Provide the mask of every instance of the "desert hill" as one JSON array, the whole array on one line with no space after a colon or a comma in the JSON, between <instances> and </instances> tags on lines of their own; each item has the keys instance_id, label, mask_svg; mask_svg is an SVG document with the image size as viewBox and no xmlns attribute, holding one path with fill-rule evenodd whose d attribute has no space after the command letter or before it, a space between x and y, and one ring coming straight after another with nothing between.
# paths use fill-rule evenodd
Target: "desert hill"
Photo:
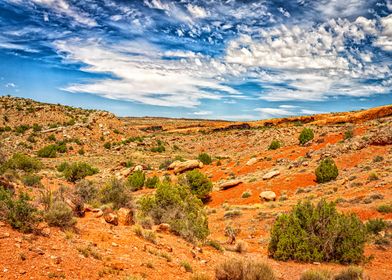
<instances>
[{"instance_id":1,"label":"desert hill","mask_svg":"<svg viewBox=\"0 0 392 280\"><path fill-rule=\"evenodd\" d=\"M309 200L316 203L322 198L336 203L339 212L356 214L363 223L380 218L386 226L366 240L364 259L359 265L370 279L391 279L392 167L392 105L354 112L338 113L247 122L153 118L120 118L108 112L41 103L26 99L0 96L0 184L14 193L14 197L26 191L32 199L30 203L45 217L37 222L32 230L20 230L6 219L0 220L0 278L5 279L215 279L215 269L222 261L232 258L259 260L268 264L278 279L299 279L303 272L310 269L326 269L336 273L348 267L343 264L319 261L302 262L277 260L268 256L268 246L271 239L271 229L279 216L290 211L299 201ZM145 196L156 194L156 180L182 184L187 170L199 170L212 184L212 191L203 197L202 207L208 219L209 234L201 240L165 223L156 223L149 217L141 217L141 202ZM325 158L333 159L339 172L335 179L319 183L314 171ZM122 201L120 207L98 196L117 184L123 184L129 196L127 201ZM48 211L55 205L65 205L74 212L73 224L65 226L51 217L59 214ZM314 137L300 145L299 136L304 128L311 129ZM82 172L73 172L72 163L84 163ZM0 217L8 217L0 202ZM66 220L63 208L59 208L60 216ZM264 191L273 197L261 195ZM161 220L168 218L161 213Z\"/></svg>"}]
</instances>

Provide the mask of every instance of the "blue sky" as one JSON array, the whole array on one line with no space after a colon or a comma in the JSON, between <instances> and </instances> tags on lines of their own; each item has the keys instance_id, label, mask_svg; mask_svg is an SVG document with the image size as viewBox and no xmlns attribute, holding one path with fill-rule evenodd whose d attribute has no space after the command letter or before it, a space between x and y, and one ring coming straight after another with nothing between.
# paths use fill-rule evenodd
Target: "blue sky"
<instances>
[{"instance_id":1,"label":"blue sky","mask_svg":"<svg viewBox=\"0 0 392 280\"><path fill-rule=\"evenodd\" d=\"M220 0L170 0L99 0L0 0L0 94L32 98L41 101L108 110L122 116L152 116L244 120L248 120L318 113L356 110L392 103L392 0L278 0L272 1Z\"/></svg>"}]
</instances>

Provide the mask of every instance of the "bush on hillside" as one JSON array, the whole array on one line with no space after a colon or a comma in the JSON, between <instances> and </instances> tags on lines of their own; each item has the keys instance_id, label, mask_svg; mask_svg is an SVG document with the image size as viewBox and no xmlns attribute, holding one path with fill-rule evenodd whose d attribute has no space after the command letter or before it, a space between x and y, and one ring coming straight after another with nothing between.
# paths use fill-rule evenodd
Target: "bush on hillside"
<instances>
[{"instance_id":1,"label":"bush on hillside","mask_svg":"<svg viewBox=\"0 0 392 280\"><path fill-rule=\"evenodd\" d=\"M83 179L76 183L75 188L75 194L82 199L83 202L91 203L92 202L96 199L98 194L98 190L96 186L90 181Z\"/></svg>"},{"instance_id":2,"label":"bush on hillside","mask_svg":"<svg viewBox=\"0 0 392 280\"><path fill-rule=\"evenodd\" d=\"M55 158L57 155L57 145L53 144L46 146L38 150L37 154L39 157L46 158Z\"/></svg>"},{"instance_id":3,"label":"bush on hillside","mask_svg":"<svg viewBox=\"0 0 392 280\"><path fill-rule=\"evenodd\" d=\"M368 232L369 233L373 234L377 234L382 231L386 229L388 225L387 224L383 219L377 218L375 219L369 219L366 223L366 228Z\"/></svg>"},{"instance_id":4,"label":"bush on hillside","mask_svg":"<svg viewBox=\"0 0 392 280\"><path fill-rule=\"evenodd\" d=\"M313 269L305 271L301 275L300 280L332 280L332 274L331 272L327 270L322 270Z\"/></svg>"},{"instance_id":5,"label":"bush on hillside","mask_svg":"<svg viewBox=\"0 0 392 280\"><path fill-rule=\"evenodd\" d=\"M206 199L209 195L212 190L212 183L207 177L207 176L202 173L198 170L194 170L186 172L184 177L182 179L184 184L188 186L193 194L200 199Z\"/></svg>"},{"instance_id":6,"label":"bush on hillside","mask_svg":"<svg viewBox=\"0 0 392 280\"><path fill-rule=\"evenodd\" d=\"M37 208L30 203L31 199L27 193L20 193L17 198L13 196L10 192L0 187L0 220L7 222L15 229L25 233L30 233L35 229L37 224L40 220L40 214Z\"/></svg>"},{"instance_id":7,"label":"bush on hillside","mask_svg":"<svg viewBox=\"0 0 392 280\"><path fill-rule=\"evenodd\" d=\"M138 171L133 172L128 178L128 184L130 188L132 191L136 191L142 189L144 185L145 179L145 175L143 171L138 170Z\"/></svg>"},{"instance_id":8,"label":"bush on hillside","mask_svg":"<svg viewBox=\"0 0 392 280\"><path fill-rule=\"evenodd\" d=\"M304 128L301 132L299 137L299 141L301 145L303 145L310 141L314 138L314 133L312 129L310 128Z\"/></svg>"},{"instance_id":9,"label":"bush on hillside","mask_svg":"<svg viewBox=\"0 0 392 280\"><path fill-rule=\"evenodd\" d=\"M8 169L17 170L21 170L27 172L31 172L38 171L42 168L42 164L39 160L20 153L15 153L9 160L5 162L2 169L4 171Z\"/></svg>"},{"instance_id":10,"label":"bush on hillside","mask_svg":"<svg viewBox=\"0 0 392 280\"><path fill-rule=\"evenodd\" d=\"M360 280L364 279L363 274L363 269L359 267L353 266L343 270L338 274L334 277L334 280Z\"/></svg>"},{"instance_id":11,"label":"bush on hillside","mask_svg":"<svg viewBox=\"0 0 392 280\"><path fill-rule=\"evenodd\" d=\"M215 279L218 280L275 280L276 277L273 271L269 265L265 263L247 260L245 260L234 258L226 260L220 264L215 268Z\"/></svg>"},{"instance_id":12,"label":"bush on hillside","mask_svg":"<svg viewBox=\"0 0 392 280\"><path fill-rule=\"evenodd\" d=\"M132 201L132 197L128 190L123 182L115 178L111 178L100 191L101 202L105 204L112 204L112 205L114 209L118 209L122 207L127 207L131 205Z\"/></svg>"},{"instance_id":13,"label":"bush on hillside","mask_svg":"<svg viewBox=\"0 0 392 280\"><path fill-rule=\"evenodd\" d=\"M87 176L90 176L95 174L99 172L98 168L93 167L87 163L83 162L75 162L70 164L65 162L58 166L57 170L63 173L63 175L68 181L73 182L83 179Z\"/></svg>"},{"instance_id":14,"label":"bush on hillside","mask_svg":"<svg viewBox=\"0 0 392 280\"><path fill-rule=\"evenodd\" d=\"M366 238L366 228L356 215L347 215L338 213L333 202L329 203L322 199L315 207L311 202L298 203L289 214L284 214L278 217L271 231L271 239L269 245L269 255L275 259L285 261L290 260L294 260L306 262L320 261L347 263L356 263L362 260L364 251L364 246Z\"/></svg>"},{"instance_id":15,"label":"bush on hillside","mask_svg":"<svg viewBox=\"0 0 392 280\"><path fill-rule=\"evenodd\" d=\"M268 148L270 150L274 150L278 149L282 146L281 142L277 140L273 140L270 144Z\"/></svg>"},{"instance_id":16,"label":"bush on hillside","mask_svg":"<svg viewBox=\"0 0 392 280\"><path fill-rule=\"evenodd\" d=\"M23 184L26 186L34 187L41 186L41 177L37 175L33 174L27 174L23 176L22 179Z\"/></svg>"},{"instance_id":17,"label":"bush on hillside","mask_svg":"<svg viewBox=\"0 0 392 280\"><path fill-rule=\"evenodd\" d=\"M212 163L212 159L210 155L206 153L202 153L198 155L198 160L199 160L204 164L208 165Z\"/></svg>"},{"instance_id":18,"label":"bush on hillside","mask_svg":"<svg viewBox=\"0 0 392 280\"><path fill-rule=\"evenodd\" d=\"M53 226L63 228L68 228L73 226L76 222L75 218L73 216L73 210L64 202L60 200L58 200L53 203L53 204L46 213L45 215L45 219L49 226Z\"/></svg>"},{"instance_id":19,"label":"bush on hillside","mask_svg":"<svg viewBox=\"0 0 392 280\"><path fill-rule=\"evenodd\" d=\"M168 223L173 231L189 241L204 240L209 234L207 215L203 207L203 203L196 197L192 194L187 186L174 186L168 183L163 183L158 185L155 194L142 197L139 201L139 206L142 216L152 218L155 224Z\"/></svg>"},{"instance_id":20,"label":"bush on hillside","mask_svg":"<svg viewBox=\"0 0 392 280\"><path fill-rule=\"evenodd\" d=\"M334 161L330 158L325 158L327 159L323 159L315 170L316 180L319 183L324 183L328 182L337 178L338 174L338 169Z\"/></svg>"},{"instance_id":21,"label":"bush on hillside","mask_svg":"<svg viewBox=\"0 0 392 280\"><path fill-rule=\"evenodd\" d=\"M145 182L145 186L148 188L156 188L156 187L160 182L159 178L156 176L151 177L147 178Z\"/></svg>"}]
</instances>

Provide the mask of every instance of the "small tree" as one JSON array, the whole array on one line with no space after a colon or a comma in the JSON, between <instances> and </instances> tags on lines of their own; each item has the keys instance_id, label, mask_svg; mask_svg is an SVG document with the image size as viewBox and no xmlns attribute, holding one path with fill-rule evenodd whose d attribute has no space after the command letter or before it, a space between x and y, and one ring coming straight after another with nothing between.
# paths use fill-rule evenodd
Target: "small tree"
<instances>
[{"instance_id":1,"label":"small tree","mask_svg":"<svg viewBox=\"0 0 392 280\"><path fill-rule=\"evenodd\" d=\"M143 171L138 170L138 171L133 172L128 178L128 184L130 188L132 191L136 191L142 189L144 185L145 179L145 175Z\"/></svg>"},{"instance_id":2,"label":"small tree","mask_svg":"<svg viewBox=\"0 0 392 280\"><path fill-rule=\"evenodd\" d=\"M338 169L334 161L330 158L327 158L322 160L318 166L315 171L316 179L318 183L323 183L328 182L337 178L338 174Z\"/></svg>"},{"instance_id":3,"label":"small tree","mask_svg":"<svg viewBox=\"0 0 392 280\"><path fill-rule=\"evenodd\" d=\"M268 148L270 150L275 150L281 147L281 145L282 145L280 141L276 140L273 140L270 144Z\"/></svg>"},{"instance_id":4,"label":"small tree","mask_svg":"<svg viewBox=\"0 0 392 280\"><path fill-rule=\"evenodd\" d=\"M301 145L303 145L310 141L314 138L314 133L312 129L310 128L304 128L301 132L300 136L299 137L299 141Z\"/></svg>"},{"instance_id":5,"label":"small tree","mask_svg":"<svg viewBox=\"0 0 392 280\"><path fill-rule=\"evenodd\" d=\"M112 204L114 209L118 209L122 207L128 206L130 205L132 201L132 197L122 181L119 180L115 178L110 179L100 191L101 202L105 204L110 203Z\"/></svg>"},{"instance_id":6,"label":"small tree","mask_svg":"<svg viewBox=\"0 0 392 280\"><path fill-rule=\"evenodd\" d=\"M83 179L87 176L90 176L95 174L99 172L99 170L84 162L75 162L71 164L65 163L63 163L58 166L57 170L63 173L64 176L68 181L73 182Z\"/></svg>"},{"instance_id":7,"label":"small tree","mask_svg":"<svg viewBox=\"0 0 392 280\"><path fill-rule=\"evenodd\" d=\"M322 199L315 207L310 201L298 204L294 208L291 213L282 215L278 217L271 231L271 238L268 249L270 256L278 260L296 260L306 262L321 261L347 263L355 263L360 262L363 258L364 246L366 239L366 230L364 225L355 214L347 215L338 213L333 202L329 203Z\"/></svg>"},{"instance_id":8,"label":"small tree","mask_svg":"<svg viewBox=\"0 0 392 280\"><path fill-rule=\"evenodd\" d=\"M204 164L208 165L212 163L212 160L210 155L206 153L202 153L198 155L198 159Z\"/></svg>"},{"instance_id":9,"label":"small tree","mask_svg":"<svg viewBox=\"0 0 392 280\"><path fill-rule=\"evenodd\" d=\"M210 192L212 191L212 184L210 180L208 179L206 175L195 169L196 170L189 171L185 173L185 177L183 179L185 184L190 188L191 192L195 195L200 199L204 199L208 197Z\"/></svg>"}]
</instances>

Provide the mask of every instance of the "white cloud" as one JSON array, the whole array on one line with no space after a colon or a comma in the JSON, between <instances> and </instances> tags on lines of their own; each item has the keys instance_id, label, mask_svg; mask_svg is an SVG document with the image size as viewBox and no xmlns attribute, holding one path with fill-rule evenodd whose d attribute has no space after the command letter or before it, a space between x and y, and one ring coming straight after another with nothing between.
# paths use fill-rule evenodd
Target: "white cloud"
<instances>
[{"instance_id":1,"label":"white cloud","mask_svg":"<svg viewBox=\"0 0 392 280\"><path fill-rule=\"evenodd\" d=\"M289 18L291 16L290 13L281 7L280 8L279 6L278 11L284 15L284 16Z\"/></svg>"},{"instance_id":2,"label":"white cloud","mask_svg":"<svg viewBox=\"0 0 392 280\"><path fill-rule=\"evenodd\" d=\"M200 111L196 112L190 113L197 116L203 116L210 115L213 113L210 111Z\"/></svg>"},{"instance_id":3,"label":"white cloud","mask_svg":"<svg viewBox=\"0 0 392 280\"><path fill-rule=\"evenodd\" d=\"M7 88L14 88L17 86L13 83L8 83L4 86Z\"/></svg>"},{"instance_id":4,"label":"white cloud","mask_svg":"<svg viewBox=\"0 0 392 280\"><path fill-rule=\"evenodd\" d=\"M219 99L223 97L239 94L236 90L222 84L216 76L219 71L208 62L198 65L190 59L171 60L163 59L163 53L153 46L145 42L119 43L115 45L103 44L96 40L81 40L56 41L54 46L69 62L80 62L88 65L81 70L94 73L109 73L113 75L114 79L91 80L86 83L70 85L64 89L71 92L83 92L95 94L108 98L134 101L151 105L179 107L194 107L200 104L200 99Z\"/></svg>"},{"instance_id":5,"label":"white cloud","mask_svg":"<svg viewBox=\"0 0 392 280\"><path fill-rule=\"evenodd\" d=\"M315 8L318 13L326 17L331 18L341 18L360 15L366 12L370 6L376 2L375 0L320 0L315 2L316 4Z\"/></svg>"},{"instance_id":6,"label":"white cloud","mask_svg":"<svg viewBox=\"0 0 392 280\"><path fill-rule=\"evenodd\" d=\"M281 108L257 108L253 110L256 111L260 113L261 118L265 118L266 119L276 117L287 116L294 115L292 114L294 113L289 110Z\"/></svg>"},{"instance_id":7,"label":"white cloud","mask_svg":"<svg viewBox=\"0 0 392 280\"><path fill-rule=\"evenodd\" d=\"M392 14L388 16L381 18L380 22L382 26L382 30L381 35L380 35L375 43L375 45L381 48L386 51L392 51Z\"/></svg>"},{"instance_id":8,"label":"white cloud","mask_svg":"<svg viewBox=\"0 0 392 280\"><path fill-rule=\"evenodd\" d=\"M247 35L243 35L232 41L228 45L225 59L227 63L240 65L246 68L246 73L259 80L264 89L259 98L270 101L305 100L319 101L331 96L345 95L350 96L367 96L378 93L390 93L390 87L383 85L369 85L362 81L369 79L384 79L387 83L391 78L388 62L372 63L373 55L367 51L356 48L347 47L347 40L360 44L369 36L378 36L380 32L377 28L376 21L358 17L355 21L351 22L347 20L330 20L323 24L311 27L281 25L276 27L260 29L258 40ZM390 18L383 18L381 22L383 26L383 33L376 42L386 50L391 46L391 40L382 38L389 36ZM238 75L245 75L243 71Z\"/></svg>"},{"instance_id":9,"label":"white cloud","mask_svg":"<svg viewBox=\"0 0 392 280\"><path fill-rule=\"evenodd\" d=\"M188 10L193 17L198 18L204 18L208 16L208 12L202 7L196 5L188 4L187 7Z\"/></svg>"},{"instance_id":10,"label":"white cloud","mask_svg":"<svg viewBox=\"0 0 392 280\"><path fill-rule=\"evenodd\" d=\"M32 3L46 7L50 9L54 12L58 14L65 15L71 18L80 24L92 27L97 26L95 19L91 18L86 14L84 12L80 11L72 6L65 0L31 0L31 4ZM26 2L23 0L7 0L10 2L21 5L26 5ZM48 21L48 15L44 13L44 21Z\"/></svg>"}]
</instances>

